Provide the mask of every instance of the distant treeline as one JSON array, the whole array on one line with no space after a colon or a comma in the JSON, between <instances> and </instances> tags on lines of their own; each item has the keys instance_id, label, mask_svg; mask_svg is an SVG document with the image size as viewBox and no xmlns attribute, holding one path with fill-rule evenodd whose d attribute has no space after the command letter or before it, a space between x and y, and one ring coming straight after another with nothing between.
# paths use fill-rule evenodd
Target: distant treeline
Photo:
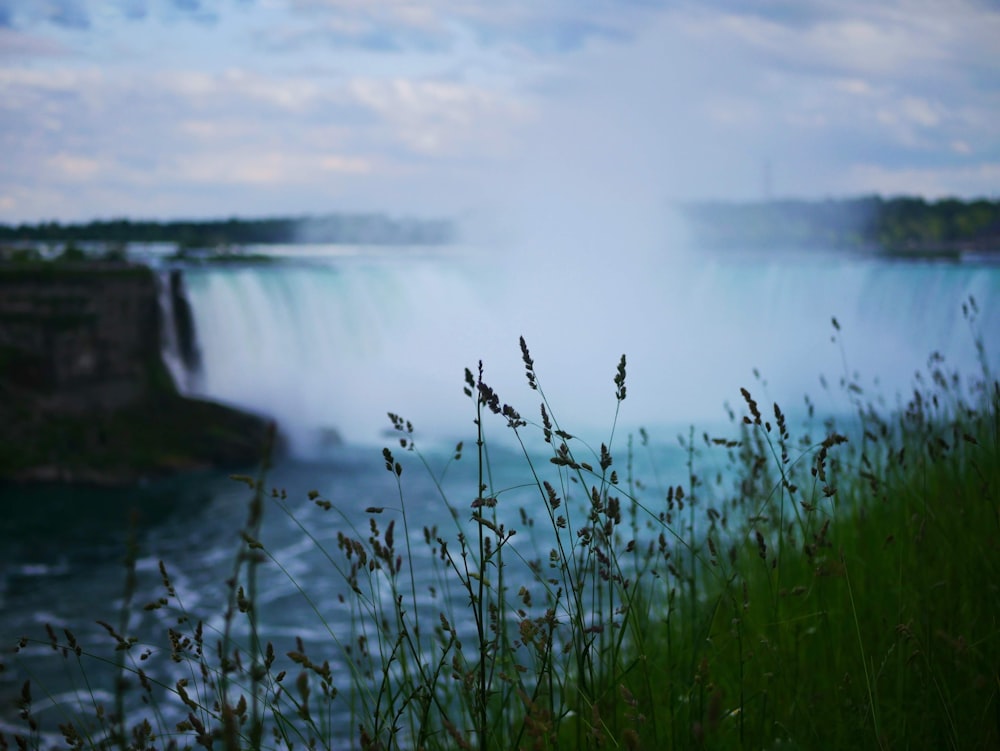
<instances>
[{"instance_id":1,"label":"distant treeline","mask_svg":"<svg viewBox=\"0 0 1000 751\"><path fill-rule=\"evenodd\" d=\"M875 196L853 199L814 201L787 200L752 203L697 203L684 206L683 210L696 240L703 245L716 247L815 246L882 249L893 252L945 252L965 250L1000 250L1000 201L947 199L931 202L919 198L903 197L886 199Z\"/></svg>"},{"instance_id":2,"label":"distant treeline","mask_svg":"<svg viewBox=\"0 0 1000 751\"><path fill-rule=\"evenodd\" d=\"M0 243L25 242L57 244L86 243L123 244L128 243L174 243L183 248L212 248L223 246L258 244L324 243L341 244L441 244L451 242L454 233L451 222L440 220L397 219L378 214L337 214L320 217L304 218L231 219L212 221L134 221L127 219L102 220L81 224L63 224L56 222L10 226L0 225Z\"/></svg>"},{"instance_id":3,"label":"distant treeline","mask_svg":"<svg viewBox=\"0 0 1000 751\"><path fill-rule=\"evenodd\" d=\"M743 247L786 247L877 248L894 252L951 252L965 250L1000 250L1000 201L946 199L932 202L912 197L887 198L873 197L819 201L787 200L750 203L701 202L681 206L698 245L737 249ZM0 225L0 244L31 243L66 245L77 243L101 243L112 246L133 243L174 243L182 249L265 244L319 243L388 245L399 244L444 244L455 241L455 231L451 221L393 218L380 214L334 214L320 217L157 222L122 219L92 221L84 224L39 223L14 226Z\"/></svg>"}]
</instances>

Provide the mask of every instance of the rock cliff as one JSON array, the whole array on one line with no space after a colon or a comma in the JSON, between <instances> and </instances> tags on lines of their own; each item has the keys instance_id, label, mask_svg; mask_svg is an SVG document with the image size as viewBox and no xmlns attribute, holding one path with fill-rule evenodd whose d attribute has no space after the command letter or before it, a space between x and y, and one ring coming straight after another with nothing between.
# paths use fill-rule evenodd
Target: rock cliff
<instances>
[{"instance_id":1,"label":"rock cliff","mask_svg":"<svg viewBox=\"0 0 1000 751\"><path fill-rule=\"evenodd\" d=\"M180 397L161 359L161 325L156 278L149 268L122 263L90 262L74 263L0 263L0 478L20 480L126 483L145 477L184 469L218 465L249 466L261 460L269 432L265 419L218 405Z\"/></svg>"}]
</instances>

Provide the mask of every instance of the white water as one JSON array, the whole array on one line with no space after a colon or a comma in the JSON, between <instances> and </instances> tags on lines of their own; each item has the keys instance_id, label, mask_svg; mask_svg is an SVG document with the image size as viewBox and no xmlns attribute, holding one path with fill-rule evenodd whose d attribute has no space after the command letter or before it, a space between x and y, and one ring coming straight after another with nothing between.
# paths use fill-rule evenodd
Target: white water
<instances>
[{"instance_id":1,"label":"white water","mask_svg":"<svg viewBox=\"0 0 1000 751\"><path fill-rule=\"evenodd\" d=\"M613 376L621 353L628 356L628 394L621 417L627 426L709 424L723 417L723 401L738 402L740 385L794 410L807 392L821 408L836 412L848 403L841 394L820 389L820 374L835 384L847 368L890 399L907 390L933 350L964 372L976 373L973 339L960 307L972 295L980 306L979 326L995 366L998 354L1000 268L988 265L890 262L869 257L804 251L763 258L743 256L624 257L612 248L598 255L504 259L503 255L454 250L434 252L404 248L371 252L314 247L274 265L188 270L185 276L204 366L190 391L275 416L298 455L314 454L337 433L349 442L372 443L387 426L386 411L401 412L428 436L448 438L467 436L473 413L462 392L464 368L484 359L488 383L531 420L537 418L537 398L525 387L517 337L527 338L543 386L564 426L574 431L607 429L615 412ZM831 342L833 315L841 323L843 350ZM767 382L766 394L751 374L756 366Z\"/></svg>"},{"instance_id":2,"label":"white water","mask_svg":"<svg viewBox=\"0 0 1000 751\"><path fill-rule=\"evenodd\" d=\"M307 249L284 264L237 268L190 268L185 275L204 367L189 389L275 415L301 455L322 453L323 429L337 429L349 442L375 442L390 409L403 413L430 435L470 437L472 408L462 393L462 369L482 357L498 393L533 418L537 397L525 388L517 338L523 332L531 345L540 377L567 429L607 429L614 407L612 378L621 351L629 354L625 423L650 427L655 439L669 441L655 423L709 422L723 416L722 401L739 402L738 387L745 384L766 404L750 372L758 365L768 380L770 395L788 408L807 391L828 411L847 405L838 391L824 396L817 376L836 382L843 370L840 347L830 343L830 315L839 317L848 367L880 378L887 394L906 388L934 349L967 373L978 367L960 303L974 294L981 310L978 324L996 368L1000 350L1000 266L892 263L833 255L624 260L609 252L599 263L545 258L514 263L471 253L395 251L344 253L342 249ZM10 564L0 574L6 598L0 641L11 644L23 633L44 638L41 623L71 627L83 644L112 647L94 617L114 622L121 585L122 508L134 502L150 523L141 532L137 604L162 595L157 561L165 560L185 608L219 627L247 489L219 475L191 475L118 492L88 488L7 488L8 523L0 527ZM267 637L282 655L299 635L335 663L341 656L328 637L331 624L346 642L352 613L337 603L344 584L320 550L304 543L298 522L331 551L339 529L365 528L368 506L385 506L390 518L399 499L393 475L384 471L379 446L346 446L317 463L279 462L268 477L273 486L287 489L295 519L269 512L264 541L296 583L274 566L262 572ZM91 692L69 682L65 660L45 645L21 654L19 667L0 675L0 698L16 698L24 675L32 675L37 697L63 698L89 715ZM517 522L516 509L538 504L519 455L499 449L489 455L507 524L520 526L515 544L529 559L537 538ZM450 529L451 518L416 459L400 451L409 518ZM162 651L165 628L177 627L174 610L136 612L129 628L159 649L146 669L170 686L184 674ZM453 465L446 480L446 496L460 508L477 495L475 458ZM658 451L659 467L638 467L637 476L656 483L684 483L683 453ZM43 698L35 707L49 731L67 717ZM86 666L97 696L114 678L91 661ZM336 513L326 514L306 499L314 487L335 503ZM434 575L427 549L414 539L419 572ZM0 728L22 727L0 709ZM443 467L450 451L430 455L432 466ZM85 518L62 513L66 508L87 508ZM621 442L612 447L622 471ZM299 584L313 599L300 598Z\"/></svg>"}]
</instances>

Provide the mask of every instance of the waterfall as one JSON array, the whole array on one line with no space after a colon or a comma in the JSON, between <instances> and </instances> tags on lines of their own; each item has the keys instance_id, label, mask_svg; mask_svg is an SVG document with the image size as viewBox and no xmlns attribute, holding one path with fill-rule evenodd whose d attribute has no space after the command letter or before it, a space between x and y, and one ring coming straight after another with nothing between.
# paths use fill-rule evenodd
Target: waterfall
<instances>
[{"instance_id":1,"label":"waterfall","mask_svg":"<svg viewBox=\"0 0 1000 751\"><path fill-rule=\"evenodd\" d=\"M525 386L517 337L527 338L542 384L559 418L578 428L606 429L614 415L614 373L620 354L628 356L628 395L621 418L628 425L707 424L723 417L722 402L738 403L740 385L793 409L807 392L829 410L847 407L834 390L823 395L819 376L834 384L845 373L889 399L909 390L915 374L936 350L963 373L978 372L973 337L960 309L974 295L980 309L978 325L995 369L1000 327L1000 270L997 266L892 262L870 257L815 254L759 258L713 256L630 263L609 251L601 261L515 263L508 259L400 250L395 253L357 254L234 268L190 268L184 276L202 364L195 378L186 368L186 392L272 414L290 437L293 450L306 455L336 441L371 442L382 440L386 411L398 412L431 437L468 436L473 412L462 392L464 369L484 360L487 379L502 398L536 420L538 397Z\"/></svg>"},{"instance_id":2,"label":"waterfall","mask_svg":"<svg viewBox=\"0 0 1000 751\"><path fill-rule=\"evenodd\" d=\"M195 325L184 285L183 275L180 269L159 270L156 274L160 320L162 359L170 374L177 389L182 393L191 392L192 382L199 372L201 363L196 338Z\"/></svg>"}]
</instances>

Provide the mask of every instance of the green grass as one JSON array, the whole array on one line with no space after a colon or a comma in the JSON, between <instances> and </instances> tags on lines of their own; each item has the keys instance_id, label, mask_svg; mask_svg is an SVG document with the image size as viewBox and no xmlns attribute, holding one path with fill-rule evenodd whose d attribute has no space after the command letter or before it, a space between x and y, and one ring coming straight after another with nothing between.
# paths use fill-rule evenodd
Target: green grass
<instances>
[{"instance_id":1,"label":"green grass","mask_svg":"<svg viewBox=\"0 0 1000 751\"><path fill-rule=\"evenodd\" d=\"M603 444L591 447L571 435L551 411L528 349L521 341L526 378L538 397L530 420L498 397L480 369L466 372L465 388L478 430L443 466L422 455L409 422L390 414L398 440L382 454L398 495L368 510L368 527L354 528L335 500L308 494L340 529L335 546L324 546L311 528L299 527L322 552L339 587L339 608L351 616L333 624L307 590L300 593L329 634L326 641L278 651L258 629L257 589L261 567L283 567L260 540L265 503L292 513L284 490L269 487L266 476L237 478L251 489L250 509L227 588L229 600L217 632L186 610L162 565L163 597L138 604L131 574L119 623L106 625L112 651L78 645L69 631L43 639L76 665L93 702L65 713L60 745L81 748L323 748L408 749L618 748L991 749L1000 745L1000 385L986 372L966 382L934 358L906 404L888 414L867 403L854 382L840 383L856 409L841 427L814 419L795 431L777 404L763 409L746 388L730 436L684 436L687 467L680 477L667 477L655 464L647 433L622 437L613 424ZM407 479L416 470L428 472L453 520L446 528L424 526L408 512ZM131 608L168 608L178 623L160 645L142 645L129 636ZM498 431L510 431L524 452L521 478L495 484L489 450ZM6 742L17 748L47 747L33 714L32 687L27 681L18 706L26 729ZM155 685L143 668L157 658L187 666L189 677L173 685ZM475 484L456 498L445 479L454 462L474 464ZM110 704L86 682L101 659L113 667ZM626 397L625 357L609 382L619 407Z\"/></svg>"}]
</instances>

